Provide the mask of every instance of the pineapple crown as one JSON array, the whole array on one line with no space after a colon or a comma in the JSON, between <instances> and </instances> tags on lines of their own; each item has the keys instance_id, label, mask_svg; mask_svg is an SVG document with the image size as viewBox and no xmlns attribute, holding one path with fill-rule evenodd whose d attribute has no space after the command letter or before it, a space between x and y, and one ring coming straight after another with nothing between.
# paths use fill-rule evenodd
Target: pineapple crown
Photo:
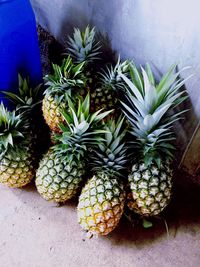
<instances>
[{"instance_id":1,"label":"pineapple crown","mask_svg":"<svg viewBox=\"0 0 200 267\"><path fill-rule=\"evenodd\" d=\"M9 151L15 150L19 148L22 145L28 144L28 138L26 138L28 134L29 125L25 117L21 114L16 115L15 111L9 112L4 106L2 102L0 105L0 158L4 155Z\"/></svg>"},{"instance_id":2,"label":"pineapple crown","mask_svg":"<svg viewBox=\"0 0 200 267\"><path fill-rule=\"evenodd\" d=\"M92 150L90 158L92 171L100 173L102 172L110 177L122 177L125 175L124 171L126 170L127 158L127 149L125 139L126 134L127 130L124 124L124 117L120 116L116 122L113 120L109 120L105 125L105 130L104 139L99 143L97 148Z\"/></svg>"},{"instance_id":3,"label":"pineapple crown","mask_svg":"<svg viewBox=\"0 0 200 267\"><path fill-rule=\"evenodd\" d=\"M41 92L42 86L40 85L34 88L31 88L29 80L29 78L27 78L23 79L20 75L18 75L19 85L19 91L17 94L7 91L2 91L2 93L4 93L8 99L14 103L16 107L16 112L19 113L23 113L29 115L34 109L37 105L41 103L42 98L42 94Z\"/></svg>"},{"instance_id":4,"label":"pineapple crown","mask_svg":"<svg viewBox=\"0 0 200 267\"><path fill-rule=\"evenodd\" d=\"M90 96L89 93L83 101L80 97L77 105L78 106L74 105L68 96L68 101L69 111L67 112L64 110L61 112L64 118L66 125L60 125L60 128L63 134L55 136L56 140L58 144L54 146L54 150L57 157L61 157L66 159L71 162L79 162L84 157L85 153L89 147L94 146L98 144L103 140L101 136L105 131L101 122L111 111L102 112L102 109L96 112L91 114L90 111Z\"/></svg>"},{"instance_id":5,"label":"pineapple crown","mask_svg":"<svg viewBox=\"0 0 200 267\"><path fill-rule=\"evenodd\" d=\"M95 37L96 31L95 33L95 28L94 26L91 30L89 26L87 26L84 31L81 32L79 28L74 28L73 38L69 37L68 45L69 45L68 49L69 53L72 57L76 63L86 62L86 66L89 63L93 62L94 60L99 59L98 56L100 53L100 47L99 42L97 42Z\"/></svg>"},{"instance_id":6,"label":"pineapple crown","mask_svg":"<svg viewBox=\"0 0 200 267\"><path fill-rule=\"evenodd\" d=\"M53 74L46 75L44 79L45 79L47 88L44 93L46 95L56 96L58 97L58 101L61 101L66 98L66 95L70 96L75 93L77 93L77 89L83 88L85 84L86 80L86 79L83 73L83 68L85 63L83 62L79 64L73 64L72 59L69 55L68 57L64 59L61 66L55 64L51 65L53 66Z\"/></svg>"},{"instance_id":7,"label":"pineapple crown","mask_svg":"<svg viewBox=\"0 0 200 267\"><path fill-rule=\"evenodd\" d=\"M123 62L120 61L120 55L116 64L113 68L112 64L109 68L109 66L106 67L106 69L101 71L100 76L101 76L100 81L101 86L107 89L115 90L119 88L120 89L124 90L124 88L126 84L123 79L122 80L121 74L124 74L126 77L128 74L130 62L131 61L127 60Z\"/></svg>"},{"instance_id":8,"label":"pineapple crown","mask_svg":"<svg viewBox=\"0 0 200 267\"><path fill-rule=\"evenodd\" d=\"M184 79L179 78L180 74L183 70L175 72L177 65L173 65L163 77L159 83L156 83L151 69L149 64L146 65L146 71L142 67L140 73L134 64L130 64L130 75L131 79L128 79L123 73L121 76L128 86L126 91L125 100L122 104L123 111L125 114L131 125L131 134L135 137L134 146L139 156L144 161L146 165L150 165L154 160L159 167L162 159L163 160L171 161L173 157L173 151L175 148L172 143L175 138L173 133L172 126L173 123L181 118L181 116L186 110L181 111L175 114L168 113L169 111L182 103L187 97L185 94L186 90L180 89L188 78Z\"/></svg>"}]
</instances>

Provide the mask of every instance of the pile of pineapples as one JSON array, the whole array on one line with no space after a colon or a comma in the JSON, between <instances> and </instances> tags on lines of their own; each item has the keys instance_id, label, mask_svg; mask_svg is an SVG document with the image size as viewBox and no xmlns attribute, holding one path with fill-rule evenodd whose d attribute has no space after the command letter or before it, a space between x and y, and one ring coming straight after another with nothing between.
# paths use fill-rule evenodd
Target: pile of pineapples
<instances>
[{"instance_id":1,"label":"pile of pineapples","mask_svg":"<svg viewBox=\"0 0 200 267\"><path fill-rule=\"evenodd\" d=\"M60 65L52 64L52 73L44 77L45 85L45 91L42 86L32 89L27 80L19 78L19 93L3 92L14 103L15 109L9 112L2 103L0 107L0 182L10 187L22 187L28 184L35 176L35 184L40 195L47 200L62 203L78 195L79 199L77 210L78 220L83 229L93 234L106 235L112 231L118 224L126 207L145 219L160 214L170 201L172 192L172 179L173 175L172 162L175 148L172 124L181 118L184 110L175 113L171 111L186 99L185 91L181 89L185 81L180 78L180 72L176 71L176 65L172 66L160 81L156 81L149 65L144 68L138 69L133 62L128 60L121 62L119 58L115 66L105 64L101 58L101 45L96 39L95 30L88 27L82 32L77 28L69 39L67 53ZM45 125L44 120L50 129L50 134Z\"/></svg>"}]
</instances>

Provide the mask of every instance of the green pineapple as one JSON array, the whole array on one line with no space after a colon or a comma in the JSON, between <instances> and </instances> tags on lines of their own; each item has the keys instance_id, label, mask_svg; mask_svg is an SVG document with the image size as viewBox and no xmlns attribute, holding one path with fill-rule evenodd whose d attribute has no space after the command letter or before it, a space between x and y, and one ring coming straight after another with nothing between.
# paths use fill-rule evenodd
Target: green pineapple
<instances>
[{"instance_id":1,"label":"green pineapple","mask_svg":"<svg viewBox=\"0 0 200 267\"><path fill-rule=\"evenodd\" d=\"M84 62L76 65L72 61L72 59L69 55L68 58L64 59L61 66L53 64L53 74L45 76L45 79L47 88L44 92L45 96L43 100L42 108L45 121L52 131L60 132L59 124L64 122L64 119L61 113L61 109L66 108L67 98L68 96L75 98L79 95L83 95L87 93L85 93L85 77L83 73Z\"/></svg>"},{"instance_id":2,"label":"green pineapple","mask_svg":"<svg viewBox=\"0 0 200 267\"><path fill-rule=\"evenodd\" d=\"M91 111L94 112L102 108L106 110L114 109L117 111L113 114L117 117L120 113L118 108L116 108L119 95L119 89L124 88L124 82L121 78L119 74L121 73L126 74L128 70L129 63L128 61L120 62L120 57L118 60L114 68L111 64L111 66L106 68L105 70L101 70L102 66L102 62L100 46L99 42L97 42L95 28L90 29L88 25L85 30L81 32L78 28L74 30L73 38L69 37L68 48L69 53L73 58L76 63L85 62L84 68L84 72L87 79L86 87L89 92L90 90L91 98ZM99 60L97 65L97 60Z\"/></svg>"},{"instance_id":3,"label":"green pineapple","mask_svg":"<svg viewBox=\"0 0 200 267\"><path fill-rule=\"evenodd\" d=\"M119 105L118 101L120 94L120 93L123 89L124 91L125 83L123 80L120 75L122 74L127 75L129 67L130 62L127 60L123 62L120 62L120 56L114 68L113 68L112 64L109 68L108 65L105 70L102 70L100 74L101 78L100 77L100 82L97 87L92 90L91 91L91 110L94 111L99 109L102 108L106 110L114 109L116 117L119 116Z\"/></svg>"},{"instance_id":4,"label":"green pineapple","mask_svg":"<svg viewBox=\"0 0 200 267\"><path fill-rule=\"evenodd\" d=\"M3 103L0 106L0 183L8 186L13 188L22 187L29 183L33 178L35 174L34 165L34 160L32 150L32 141L29 134L30 127L26 119L20 114L16 115L15 111L10 112L5 109Z\"/></svg>"},{"instance_id":5,"label":"green pineapple","mask_svg":"<svg viewBox=\"0 0 200 267\"><path fill-rule=\"evenodd\" d=\"M90 98L88 94L84 101L80 100L77 108L69 98L68 103L69 111L67 112L61 111L66 125L60 125L61 132L62 134L57 135L57 142L42 159L39 165L39 167L36 173L36 185L38 191L44 199L59 202L64 202L76 195L79 189L86 171L85 158L88 147L96 144L102 140L100 135L105 132L102 128L101 120L110 113L110 111L102 113L98 111L92 114L89 113L90 105Z\"/></svg>"},{"instance_id":6,"label":"green pineapple","mask_svg":"<svg viewBox=\"0 0 200 267\"><path fill-rule=\"evenodd\" d=\"M92 170L94 174L92 178L87 183L83 189L79 198L78 211L78 219L82 228L94 234L106 235L112 231L118 224L124 210L125 198L125 191L122 179L126 171L127 156L126 152L125 141L126 129L124 130L124 125L123 123L124 119L119 118L117 122L111 120L106 123L105 129L106 131L104 139L98 146L99 147L93 149L93 153L90 159Z\"/></svg>"},{"instance_id":7,"label":"green pineapple","mask_svg":"<svg viewBox=\"0 0 200 267\"><path fill-rule=\"evenodd\" d=\"M128 178L131 192L128 197L128 207L143 216L151 216L158 215L168 204L171 198L172 178L172 172L171 163L173 158L174 148L173 144L174 136L172 128L172 123L180 119L180 115L185 111L179 112L173 115L168 112L185 100L184 90L179 90L186 80L178 79L180 72L175 73L176 65L173 65L159 83L156 83L149 64L146 68L146 71L142 68L141 74L134 65L131 65L130 70L131 81L126 76L122 75L122 77L127 84L128 88L125 96L125 100L122 104L124 112L131 125L131 133L133 137L133 148L135 160Z\"/></svg>"},{"instance_id":8,"label":"green pineapple","mask_svg":"<svg viewBox=\"0 0 200 267\"><path fill-rule=\"evenodd\" d=\"M87 78L86 83L86 87L88 91L91 91L97 82L98 78L97 71L98 67L101 62L100 57L99 57L101 53L100 48L101 48L99 43L97 40L95 28L91 28L88 26L82 31L76 27L74 30L73 37L69 37L68 45L67 49L67 53L70 54L73 59L75 63L79 64L83 62L85 63L84 66L84 74Z\"/></svg>"},{"instance_id":9,"label":"green pineapple","mask_svg":"<svg viewBox=\"0 0 200 267\"><path fill-rule=\"evenodd\" d=\"M49 138L47 138L49 135L49 131L44 121L42 114L41 104L43 96L43 89L42 85L38 85L37 87L33 88L30 86L29 79L23 79L19 74L19 85L18 92L14 93L7 91L3 91L7 98L15 104L16 114L22 114L26 117L29 122L30 128L30 135L32 139L32 144L34 148L36 158L40 157L46 150L49 144Z\"/></svg>"}]
</instances>

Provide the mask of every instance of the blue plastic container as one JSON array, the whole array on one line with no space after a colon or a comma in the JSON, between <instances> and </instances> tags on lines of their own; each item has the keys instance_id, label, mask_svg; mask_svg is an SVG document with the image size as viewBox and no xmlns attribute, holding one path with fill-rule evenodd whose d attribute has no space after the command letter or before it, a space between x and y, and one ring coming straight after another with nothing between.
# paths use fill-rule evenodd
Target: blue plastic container
<instances>
[{"instance_id":1,"label":"blue plastic container","mask_svg":"<svg viewBox=\"0 0 200 267\"><path fill-rule=\"evenodd\" d=\"M35 17L29 0L0 0L0 90L9 90L16 93L18 86L18 73L25 77L29 76L32 86L39 84L42 80L42 75L39 49L37 36L36 25ZM0 99L8 108L9 106L8 102L0 93Z\"/></svg>"}]
</instances>

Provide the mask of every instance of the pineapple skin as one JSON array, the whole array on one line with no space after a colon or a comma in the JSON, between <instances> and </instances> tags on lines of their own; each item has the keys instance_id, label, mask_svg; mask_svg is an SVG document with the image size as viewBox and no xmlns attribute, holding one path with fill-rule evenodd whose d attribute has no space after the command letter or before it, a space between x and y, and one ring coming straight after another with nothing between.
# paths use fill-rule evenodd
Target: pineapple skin
<instances>
[{"instance_id":1,"label":"pineapple skin","mask_svg":"<svg viewBox=\"0 0 200 267\"><path fill-rule=\"evenodd\" d=\"M64 120L61 113L60 112L60 108L64 107L64 103L59 103L61 104L56 103L55 99L51 96L45 96L42 103L42 109L44 118L47 124L51 130L52 131L59 133L61 132L59 125L60 124L64 123Z\"/></svg>"},{"instance_id":2,"label":"pineapple skin","mask_svg":"<svg viewBox=\"0 0 200 267\"><path fill-rule=\"evenodd\" d=\"M114 178L110 178L105 174L97 174L92 177L87 183L83 189L81 194L79 198L79 203L77 208L78 214L78 219L79 223L83 229L97 235L106 235L113 231L118 224L123 213L126 195L123 184L119 180Z\"/></svg>"},{"instance_id":3,"label":"pineapple skin","mask_svg":"<svg viewBox=\"0 0 200 267\"><path fill-rule=\"evenodd\" d=\"M51 151L46 154L40 162L38 170L36 172L36 186L38 191L42 197L48 201L53 201L59 203L64 202L70 199L76 195L79 190L81 181L82 182L85 171L84 165L81 163L77 166L75 166L65 161L65 162L55 157L55 155Z\"/></svg>"},{"instance_id":4,"label":"pineapple skin","mask_svg":"<svg viewBox=\"0 0 200 267\"><path fill-rule=\"evenodd\" d=\"M96 88L96 89L92 91L91 96L91 111L94 112L100 109L109 110L116 108L117 98L117 96L115 92L111 90L99 88Z\"/></svg>"},{"instance_id":5,"label":"pineapple skin","mask_svg":"<svg viewBox=\"0 0 200 267\"><path fill-rule=\"evenodd\" d=\"M30 183L33 178L34 178L35 174L35 170L32 157L32 153L27 149L23 149L25 150L21 151L14 156L9 154L5 155L0 161L0 183L12 188L20 188Z\"/></svg>"},{"instance_id":6,"label":"pineapple skin","mask_svg":"<svg viewBox=\"0 0 200 267\"><path fill-rule=\"evenodd\" d=\"M113 109L113 112L108 116L103 120L106 121L107 121L112 118L117 118L121 114L121 110L119 108L117 92L107 89L97 88L96 89L91 91L91 112L95 112L101 109L105 110L106 111Z\"/></svg>"},{"instance_id":7,"label":"pineapple skin","mask_svg":"<svg viewBox=\"0 0 200 267\"><path fill-rule=\"evenodd\" d=\"M132 171L128 178L129 183L130 191L127 198L127 203L128 207L136 213L142 216L155 216L162 212L164 208L168 205L171 199L172 177L172 170L167 163L166 165L162 164L159 169L158 166L152 163L149 167L146 167L144 163L140 164L134 164L132 167Z\"/></svg>"}]
</instances>

